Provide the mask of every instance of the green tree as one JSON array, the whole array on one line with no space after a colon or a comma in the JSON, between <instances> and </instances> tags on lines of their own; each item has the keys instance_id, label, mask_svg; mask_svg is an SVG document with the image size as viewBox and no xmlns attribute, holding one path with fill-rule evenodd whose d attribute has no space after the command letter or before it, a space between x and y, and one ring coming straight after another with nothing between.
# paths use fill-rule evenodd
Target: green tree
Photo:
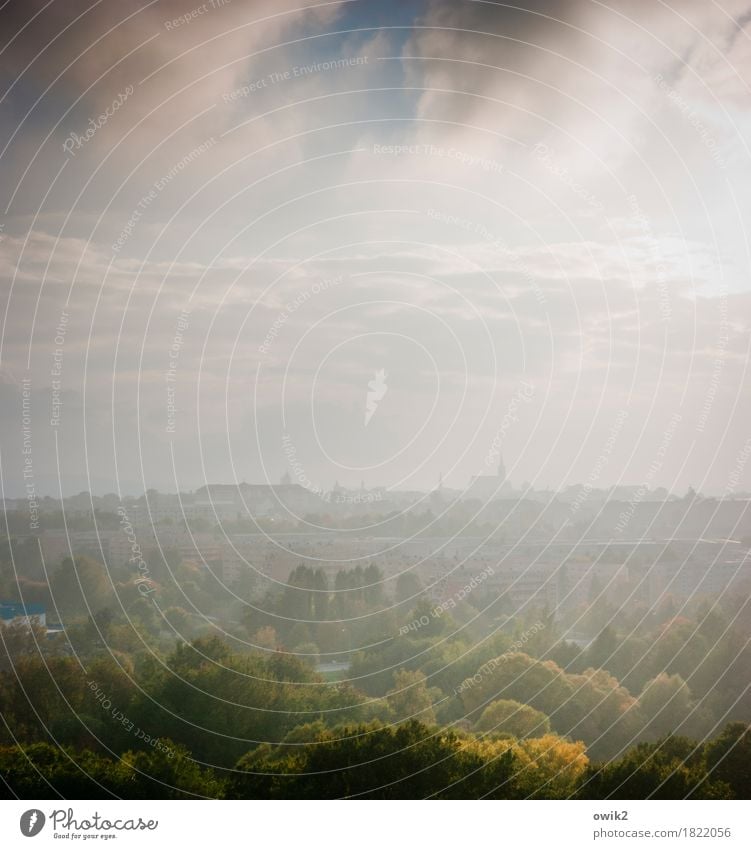
<instances>
[{"instance_id":1,"label":"green tree","mask_svg":"<svg viewBox=\"0 0 751 849\"><path fill-rule=\"evenodd\" d=\"M710 781L725 783L731 790L734 798L747 800L751 798L751 728L748 724L735 722L727 725L716 739L709 741L704 748L705 765Z\"/></svg>"},{"instance_id":2,"label":"green tree","mask_svg":"<svg viewBox=\"0 0 751 849\"><path fill-rule=\"evenodd\" d=\"M241 758L230 778L229 796L233 798L330 799L351 797L389 799L440 798L478 798L486 795L496 798L514 798L519 795L514 779L517 763L508 745L479 744L450 732L435 733L415 720L390 728L376 724L343 726L317 733L315 741L306 745L278 746L263 745Z\"/></svg>"},{"instance_id":3,"label":"green tree","mask_svg":"<svg viewBox=\"0 0 751 849\"><path fill-rule=\"evenodd\" d=\"M511 700L495 700L483 712L475 727L478 732L484 733L505 734L520 738L531 737L541 737L550 733L550 720L545 714L527 705Z\"/></svg>"},{"instance_id":4,"label":"green tree","mask_svg":"<svg viewBox=\"0 0 751 849\"><path fill-rule=\"evenodd\" d=\"M88 557L78 557L73 560L66 558L52 577L50 587L55 604L64 615L73 616L97 611L113 599L113 588L103 565Z\"/></svg>"},{"instance_id":5,"label":"green tree","mask_svg":"<svg viewBox=\"0 0 751 849\"><path fill-rule=\"evenodd\" d=\"M639 698L639 707L644 717L644 735L649 738L656 739L679 730L689 717L692 709L692 698L690 690L680 675L669 675L663 672L647 683Z\"/></svg>"},{"instance_id":6,"label":"green tree","mask_svg":"<svg viewBox=\"0 0 751 849\"><path fill-rule=\"evenodd\" d=\"M387 698L390 709L396 721L402 721L413 719L429 725L435 723L435 717L433 706L435 696L441 697L440 691L429 688L426 681L426 676L421 672L401 669L394 673L394 687L388 694Z\"/></svg>"},{"instance_id":7,"label":"green tree","mask_svg":"<svg viewBox=\"0 0 751 849\"><path fill-rule=\"evenodd\" d=\"M414 605L416 597L422 592L422 585L417 575L410 571L406 571L399 574L396 580L395 593L395 601L399 604L406 602L410 602Z\"/></svg>"}]
</instances>

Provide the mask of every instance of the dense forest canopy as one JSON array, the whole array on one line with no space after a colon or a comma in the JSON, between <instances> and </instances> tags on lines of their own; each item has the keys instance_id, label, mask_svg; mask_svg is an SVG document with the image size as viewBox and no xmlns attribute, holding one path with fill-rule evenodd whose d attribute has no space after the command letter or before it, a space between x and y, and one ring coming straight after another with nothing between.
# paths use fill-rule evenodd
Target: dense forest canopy
<instances>
[{"instance_id":1,"label":"dense forest canopy","mask_svg":"<svg viewBox=\"0 0 751 849\"><path fill-rule=\"evenodd\" d=\"M250 587L239 617L207 618L191 611L190 597L220 612L212 575L174 558L175 576L164 571L153 576L154 594L139 592L137 574L125 568L113 574L92 558L65 559L50 577L49 588L25 578L24 593L41 600L53 595L65 631L56 634L18 622L1 627L0 770L7 796L149 796L156 783L167 796L290 798L346 797L535 798L743 798L749 795L751 653L748 646L749 617L742 602L684 604L679 615L669 598L658 608L605 609L607 624L597 631L604 607L590 600L572 614L597 634L584 646L565 639L566 621L546 608L508 616L508 603L478 582L462 601L438 604L408 571L387 597L378 566L341 569L333 576L301 564L293 570L284 586Z\"/></svg>"}]
</instances>

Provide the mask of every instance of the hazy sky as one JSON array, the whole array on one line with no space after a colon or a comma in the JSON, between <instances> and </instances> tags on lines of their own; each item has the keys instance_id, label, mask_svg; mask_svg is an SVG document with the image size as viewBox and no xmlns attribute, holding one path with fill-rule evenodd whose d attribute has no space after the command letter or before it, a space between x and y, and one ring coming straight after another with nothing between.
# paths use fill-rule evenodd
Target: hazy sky
<instances>
[{"instance_id":1,"label":"hazy sky","mask_svg":"<svg viewBox=\"0 0 751 849\"><path fill-rule=\"evenodd\" d=\"M748 356L751 301L747 223L751 218L751 2L743 0L660 2L381 2L377 0L326 3L67 0L11 0L0 9L0 209L2 494L20 495L30 480L40 493L192 488L208 482L277 480L287 470L299 482L430 487L439 477L457 488L488 468L491 445L500 445L511 481L539 486L638 484L717 491L751 489Z\"/></svg>"}]
</instances>

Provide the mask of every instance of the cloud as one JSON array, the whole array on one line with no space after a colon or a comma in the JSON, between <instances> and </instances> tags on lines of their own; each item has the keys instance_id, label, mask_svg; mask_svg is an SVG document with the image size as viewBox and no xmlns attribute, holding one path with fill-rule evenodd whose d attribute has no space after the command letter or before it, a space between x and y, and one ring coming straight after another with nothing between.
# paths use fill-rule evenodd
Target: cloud
<instances>
[{"instance_id":1,"label":"cloud","mask_svg":"<svg viewBox=\"0 0 751 849\"><path fill-rule=\"evenodd\" d=\"M200 7L189 2L146 4L139 12L113 4L35 2L3 6L6 40L0 66L7 83L2 109L16 135L1 162L5 186L16 192L0 236L0 272L7 309L1 363L15 381L30 375L41 410L49 407L56 331L63 309L71 316L63 347L64 428L63 478L79 489L87 465L112 488L116 469L139 486L171 487L173 450L181 486L240 474L250 479L285 469L279 433L292 430L311 477L357 483L366 466L368 483L433 484L441 467L459 484L478 469L521 379L535 383L535 394L503 448L516 479L552 481L588 473L599 443L582 435L607 428L624 405L634 413L622 443L638 458L628 472L637 481L673 412L680 409L685 425L674 441L678 458L689 460L680 487L705 475L721 487L723 467L709 468L711 439L732 447L744 432L745 352L751 318L745 226L749 201L737 191L749 177L740 107L749 67L748 3L717 6L585 2L501 4L432 2L415 8L414 30L335 33L344 7L232 2L177 20ZM389 394L365 433L362 404L374 369L389 372ZM71 132L81 133L131 84L134 92L71 156L61 146ZM43 414L34 437L52 486L55 437ZM179 427L167 433L167 374L179 334L175 389ZM703 432L694 425L712 396ZM361 5L357 23L367 30L368 5ZM706 142L715 139L723 165Z\"/></svg>"}]
</instances>

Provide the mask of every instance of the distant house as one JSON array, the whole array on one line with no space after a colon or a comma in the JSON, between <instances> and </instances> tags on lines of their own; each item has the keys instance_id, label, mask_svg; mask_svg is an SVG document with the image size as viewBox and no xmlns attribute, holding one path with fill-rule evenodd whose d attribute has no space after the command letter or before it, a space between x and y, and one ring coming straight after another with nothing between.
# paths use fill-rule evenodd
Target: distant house
<instances>
[{"instance_id":1,"label":"distant house","mask_svg":"<svg viewBox=\"0 0 751 849\"><path fill-rule=\"evenodd\" d=\"M9 625L16 622L22 621L29 626L34 623L46 628L46 610L44 605L40 604L24 604L19 602L7 601L0 601L0 624Z\"/></svg>"}]
</instances>

